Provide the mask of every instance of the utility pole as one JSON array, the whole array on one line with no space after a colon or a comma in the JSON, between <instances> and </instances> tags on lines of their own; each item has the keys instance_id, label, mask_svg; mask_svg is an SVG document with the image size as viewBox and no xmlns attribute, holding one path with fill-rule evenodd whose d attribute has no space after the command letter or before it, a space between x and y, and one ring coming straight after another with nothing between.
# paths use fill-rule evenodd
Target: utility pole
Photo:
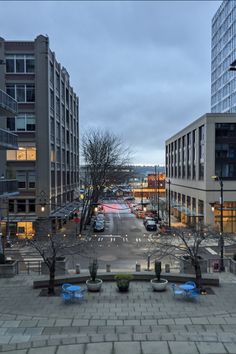
<instances>
[{"instance_id":1,"label":"utility pole","mask_svg":"<svg viewBox=\"0 0 236 354\"><path fill-rule=\"evenodd\" d=\"M159 211L160 207L160 199L159 201L160 197L159 199L160 193L159 189L160 187L159 172L159 164L158 167L158 173L157 171L158 175L158 181L157 179L158 183L157 196L157 208L158 222L160 218L159 212L160 210Z\"/></svg>"},{"instance_id":2,"label":"utility pole","mask_svg":"<svg viewBox=\"0 0 236 354\"><path fill-rule=\"evenodd\" d=\"M142 212L143 210L143 180L144 180L142 177L142 181L141 184L142 182L141 187L141 200Z\"/></svg>"}]
</instances>

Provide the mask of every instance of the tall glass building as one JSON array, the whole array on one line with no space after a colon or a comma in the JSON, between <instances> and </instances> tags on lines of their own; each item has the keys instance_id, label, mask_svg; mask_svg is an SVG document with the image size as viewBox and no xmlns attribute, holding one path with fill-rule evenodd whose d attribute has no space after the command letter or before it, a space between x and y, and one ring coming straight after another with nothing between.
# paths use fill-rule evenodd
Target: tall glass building
<instances>
[{"instance_id":1,"label":"tall glass building","mask_svg":"<svg viewBox=\"0 0 236 354\"><path fill-rule=\"evenodd\" d=\"M211 112L215 113L236 112L236 73L229 70L230 65L236 58L236 1L224 0L214 16L212 20L212 35L211 58Z\"/></svg>"}]
</instances>

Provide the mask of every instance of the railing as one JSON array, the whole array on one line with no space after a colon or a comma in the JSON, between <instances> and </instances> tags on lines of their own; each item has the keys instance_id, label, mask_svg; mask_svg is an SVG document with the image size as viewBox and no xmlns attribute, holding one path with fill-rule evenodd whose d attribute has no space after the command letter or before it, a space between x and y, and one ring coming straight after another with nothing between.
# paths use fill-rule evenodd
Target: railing
<instances>
[{"instance_id":1,"label":"railing","mask_svg":"<svg viewBox=\"0 0 236 354\"><path fill-rule=\"evenodd\" d=\"M17 136L16 134L12 133L9 131L4 129L0 129L0 148L11 149L18 149Z\"/></svg>"},{"instance_id":2,"label":"railing","mask_svg":"<svg viewBox=\"0 0 236 354\"><path fill-rule=\"evenodd\" d=\"M33 260L23 261L23 260L17 262L17 274L23 273L26 274L30 275L31 274L41 274L41 265L42 261L40 260Z\"/></svg>"},{"instance_id":3,"label":"railing","mask_svg":"<svg viewBox=\"0 0 236 354\"><path fill-rule=\"evenodd\" d=\"M207 260L207 269L208 273L218 272L220 267L220 257L215 257L217 258L211 258ZM231 258L226 258L222 259L224 260L225 271L233 274L236 275L236 261L235 261Z\"/></svg>"},{"instance_id":4,"label":"railing","mask_svg":"<svg viewBox=\"0 0 236 354\"><path fill-rule=\"evenodd\" d=\"M17 180L9 179L0 179L0 196L7 196L11 194L19 192L18 191L18 182Z\"/></svg>"},{"instance_id":5,"label":"railing","mask_svg":"<svg viewBox=\"0 0 236 354\"><path fill-rule=\"evenodd\" d=\"M0 115L10 115L8 114L16 115L18 110L17 101L5 92L1 90L0 91Z\"/></svg>"}]
</instances>

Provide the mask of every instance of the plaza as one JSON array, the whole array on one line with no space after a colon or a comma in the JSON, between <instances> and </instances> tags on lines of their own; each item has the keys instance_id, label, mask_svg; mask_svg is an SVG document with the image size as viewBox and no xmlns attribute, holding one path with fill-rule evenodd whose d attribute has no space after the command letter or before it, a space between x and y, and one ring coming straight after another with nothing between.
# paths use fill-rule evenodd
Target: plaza
<instances>
[{"instance_id":1,"label":"plaza","mask_svg":"<svg viewBox=\"0 0 236 354\"><path fill-rule=\"evenodd\" d=\"M10 279L1 279L0 304L0 351L4 353L34 354L39 353L70 353L93 354L97 353L108 354L133 353L138 354L209 353L236 353L236 322L235 299L236 279L228 273L222 274L220 276L220 287L211 287L213 294L203 295L195 301L190 301L174 298L170 283L166 292L153 292L149 282L143 281L130 283L130 292L121 294L117 291L115 282L104 282L101 293L86 293L84 301L77 303L65 304L59 296L51 297L39 296L41 289L33 289L33 280L44 279L43 276L39 277L20 275Z\"/></svg>"}]
</instances>

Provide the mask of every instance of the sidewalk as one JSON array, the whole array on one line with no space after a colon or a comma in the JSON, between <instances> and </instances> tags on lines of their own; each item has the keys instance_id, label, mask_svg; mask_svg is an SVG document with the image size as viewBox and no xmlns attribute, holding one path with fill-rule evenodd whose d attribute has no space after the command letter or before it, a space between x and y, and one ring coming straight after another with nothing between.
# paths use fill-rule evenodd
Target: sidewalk
<instances>
[{"instance_id":1,"label":"sidewalk","mask_svg":"<svg viewBox=\"0 0 236 354\"><path fill-rule=\"evenodd\" d=\"M17 276L11 279L0 279L0 352L9 353L30 354L45 353L70 354L74 353L89 354L154 354L230 353L235 353L236 343L236 315L235 300L236 284L231 282L227 275L222 273L221 278L225 281L222 286L212 288L214 294L200 297L197 301L189 301L173 298L170 285L166 292L156 293L152 291L149 282L132 282L128 293L119 293L114 282L104 282L101 293L87 293L82 303L64 304L60 297L39 297L40 290L32 288L33 280L40 277L22 276Z\"/></svg>"}]
</instances>

